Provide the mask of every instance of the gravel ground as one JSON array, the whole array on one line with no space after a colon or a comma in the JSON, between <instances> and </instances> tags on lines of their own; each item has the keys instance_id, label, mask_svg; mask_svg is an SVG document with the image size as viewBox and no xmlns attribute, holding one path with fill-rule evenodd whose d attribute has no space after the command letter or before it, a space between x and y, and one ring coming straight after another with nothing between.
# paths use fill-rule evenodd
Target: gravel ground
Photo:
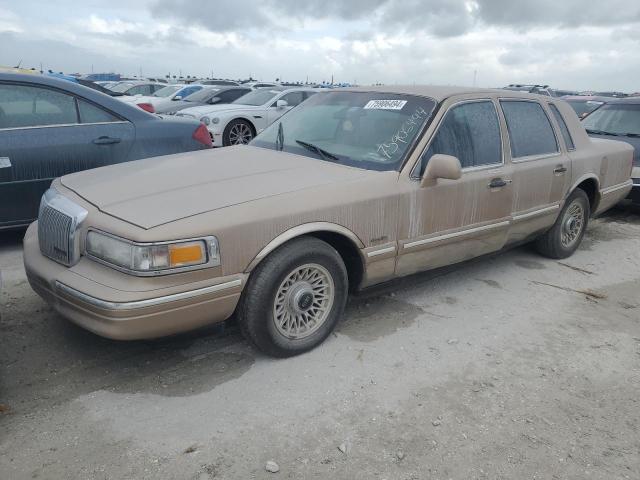
<instances>
[{"instance_id":1,"label":"gravel ground","mask_svg":"<svg viewBox=\"0 0 640 480\"><path fill-rule=\"evenodd\" d=\"M351 299L344 320L324 346L289 361L269 359L248 348L233 324L159 341L123 343L101 339L57 317L29 288L22 268L20 235L4 234L0 239L0 262L3 278L0 329L0 479L44 478L51 479L388 479L640 479L640 214L624 209L592 223L579 253L564 262L545 259L524 247L440 271L410 277Z\"/></svg>"}]
</instances>

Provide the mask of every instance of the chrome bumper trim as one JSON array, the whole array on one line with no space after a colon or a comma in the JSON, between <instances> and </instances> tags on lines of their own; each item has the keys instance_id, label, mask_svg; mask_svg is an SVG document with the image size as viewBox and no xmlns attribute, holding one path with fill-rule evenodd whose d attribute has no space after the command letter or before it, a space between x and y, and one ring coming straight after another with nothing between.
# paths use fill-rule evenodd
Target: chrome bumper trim
<instances>
[{"instance_id":1,"label":"chrome bumper trim","mask_svg":"<svg viewBox=\"0 0 640 480\"><path fill-rule=\"evenodd\" d=\"M79 291L60 282L56 281L56 289L83 302L95 307L106 310L132 310L164 304L180 300L188 299L241 286L242 280L238 279L227 282L203 288L180 293L143 300L127 302L113 302L105 301Z\"/></svg>"}]
</instances>

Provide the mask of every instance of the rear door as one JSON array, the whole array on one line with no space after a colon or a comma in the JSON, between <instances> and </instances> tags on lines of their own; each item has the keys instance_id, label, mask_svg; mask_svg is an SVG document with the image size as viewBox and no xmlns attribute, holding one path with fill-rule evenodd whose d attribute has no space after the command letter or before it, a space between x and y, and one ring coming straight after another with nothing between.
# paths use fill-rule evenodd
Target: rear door
<instances>
[{"instance_id":1,"label":"rear door","mask_svg":"<svg viewBox=\"0 0 640 480\"><path fill-rule=\"evenodd\" d=\"M516 99L501 99L500 103L509 136L510 153L513 168L514 198L512 209L513 224L509 236L509 242L516 242L524 240L533 234L549 227L554 223L557 216L571 177L571 162L561 144L560 139L552 123L553 113L536 100Z\"/></svg>"},{"instance_id":2,"label":"rear door","mask_svg":"<svg viewBox=\"0 0 640 480\"><path fill-rule=\"evenodd\" d=\"M6 167L0 169L0 228L26 224L36 218L41 195L47 189L54 178L73 172L125 160L135 136L133 125L89 102L62 91L35 84L0 83L0 155L3 159L0 164Z\"/></svg>"},{"instance_id":3,"label":"rear door","mask_svg":"<svg viewBox=\"0 0 640 480\"><path fill-rule=\"evenodd\" d=\"M513 192L510 167L504 160L503 150L504 144L496 105L491 98L461 101L449 107L430 143L413 171L412 178L420 180L431 157L437 153L458 157L462 167L462 177L458 180L439 180L434 186L422 187L417 180L409 201L408 220L400 223L407 230L400 233L399 238L403 239L397 266L397 275L403 275L455 263L498 250L504 246L508 234Z\"/></svg>"}]
</instances>

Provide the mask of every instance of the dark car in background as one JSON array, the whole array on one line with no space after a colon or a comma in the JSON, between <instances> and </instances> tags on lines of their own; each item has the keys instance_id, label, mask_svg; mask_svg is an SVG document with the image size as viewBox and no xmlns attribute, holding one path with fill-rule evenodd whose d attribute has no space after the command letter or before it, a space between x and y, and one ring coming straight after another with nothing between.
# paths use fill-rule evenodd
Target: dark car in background
<instances>
[{"instance_id":1,"label":"dark car in background","mask_svg":"<svg viewBox=\"0 0 640 480\"><path fill-rule=\"evenodd\" d=\"M565 96L561 98L566 101L567 101L574 110L580 119L582 119L608 102L612 100L611 98L599 96L575 95L577 96Z\"/></svg>"},{"instance_id":2,"label":"dark car in background","mask_svg":"<svg viewBox=\"0 0 640 480\"><path fill-rule=\"evenodd\" d=\"M0 73L0 230L28 225L37 217L40 200L54 178L82 170L144 158L197 150L211 147L211 140L206 128L197 121L185 119L164 119L77 83L41 75Z\"/></svg>"},{"instance_id":3,"label":"dark car in background","mask_svg":"<svg viewBox=\"0 0 640 480\"><path fill-rule=\"evenodd\" d=\"M231 103L246 94L252 91L251 87L221 86L207 86L202 89L187 96L180 100L174 100L169 104L156 108L156 113L161 114L173 115L179 111L187 108L206 105L225 104Z\"/></svg>"},{"instance_id":4,"label":"dark car in background","mask_svg":"<svg viewBox=\"0 0 640 480\"><path fill-rule=\"evenodd\" d=\"M582 122L589 136L625 141L634 147L633 168L632 174L633 182L633 187L629 197L634 203L640 204L640 98L636 97L626 97L628 98L611 100L587 116Z\"/></svg>"}]
</instances>

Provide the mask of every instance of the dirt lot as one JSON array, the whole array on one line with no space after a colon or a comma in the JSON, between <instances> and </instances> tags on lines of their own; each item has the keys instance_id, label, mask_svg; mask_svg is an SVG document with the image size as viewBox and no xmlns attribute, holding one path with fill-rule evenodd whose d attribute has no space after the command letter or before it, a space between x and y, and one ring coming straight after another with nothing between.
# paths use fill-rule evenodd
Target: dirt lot
<instances>
[{"instance_id":1,"label":"dirt lot","mask_svg":"<svg viewBox=\"0 0 640 480\"><path fill-rule=\"evenodd\" d=\"M0 421L0 478L103 479L260 479L264 478L401 479L640 479L640 214L625 210L593 222L580 252L563 263L544 259L525 247L439 272L415 276L352 299L336 334L317 350L292 360L271 360L249 349L233 324L162 341L122 343L101 339L70 324L53 313L28 287L22 267L19 235L4 235L0 241L3 286L0 331ZM269 459L280 465L278 474L264 471Z\"/></svg>"}]
</instances>

